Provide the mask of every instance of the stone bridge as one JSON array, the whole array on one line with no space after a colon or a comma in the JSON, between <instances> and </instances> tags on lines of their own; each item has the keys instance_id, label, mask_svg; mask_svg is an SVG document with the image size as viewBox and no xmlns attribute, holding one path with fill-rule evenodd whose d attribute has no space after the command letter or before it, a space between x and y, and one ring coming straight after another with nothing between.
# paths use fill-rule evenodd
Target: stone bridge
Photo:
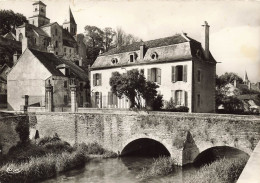
<instances>
[{"instance_id":1,"label":"stone bridge","mask_svg":"<svg viewBox=\"0 0 260 183\"><path fill-rule=\"evenodd\" d=\"M107 149L118 153L122 155L132 150L130 145L139 142L145 143L144 139L155 141L162 145L177 162L181 165L192 163L199 154L210 148L220 146L229 146L240 150L250 155L260 138L260 116L223 115L215 114L199 114L181 113L159 112L145 112L123 111L101 110L89 110L88 112L80 113L29 113L30 131L30 137L34 138L37 129L40 137L47 136L51 136L57 133L60 138L72 144L84 142L87 143L97 142Z\"/></svg>"}]
</instances>

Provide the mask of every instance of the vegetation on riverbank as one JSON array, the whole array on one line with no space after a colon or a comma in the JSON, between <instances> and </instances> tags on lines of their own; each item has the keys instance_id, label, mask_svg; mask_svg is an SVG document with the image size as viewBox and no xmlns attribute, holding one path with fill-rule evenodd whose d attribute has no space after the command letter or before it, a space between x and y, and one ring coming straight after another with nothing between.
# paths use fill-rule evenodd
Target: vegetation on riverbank
<instances>
[{"instance_id":1,"label":"vegetation on riverbank","mask_svg":"<svg viewBox=\"0 0 260 183\"><path fill-rule=\"evenodd\" d=\"M137 176L142 179L150 178L156 176L161 176L166 175L171 173L175 170L175 166L176 162L170 157L160 157L156 159L154 159L154 161L150 167L143 168L143 169L139 175Z\"/></svg>"},{"instance_id":2,"label":"vegetation on riverbank","mask_svg":"<svg viewBox=\"0 0 260 183\"><path fill-rule=\"evenodd\" d=\"M190 183L199 183L197 182L204 183L227 183L225 182L232 183L236 181L237 181L245 166L248 159L247 158L243 158L227 159L224 158L216 161L208 165L206 165L201 168L195 173L190 176L185 182Z\"/></svg>"},{"instance_id":3,"label":"vegetation on riverbank","mask_svg":"<svg viewBox=\"0 0 260 183\"><path fill-rule=\"evenodd\" d=\"M73 148L66 142L61 140L57 135L53 137L47 137L33 141L35 142L20 143L16 146L10 149L8 154L2 157L1 160L2 160L0 168L0 182L16 183L23 182L35 182L39 180L49 178L54 176L59 173L79 167L84 166L87 161L91 158L88 154L92 154L98 155L103 158L116 157L116 154L112 152L106 150L96 143L89 144L87 145L83 143L81 144L76 144Z\"/></svg>"}]
</instances>

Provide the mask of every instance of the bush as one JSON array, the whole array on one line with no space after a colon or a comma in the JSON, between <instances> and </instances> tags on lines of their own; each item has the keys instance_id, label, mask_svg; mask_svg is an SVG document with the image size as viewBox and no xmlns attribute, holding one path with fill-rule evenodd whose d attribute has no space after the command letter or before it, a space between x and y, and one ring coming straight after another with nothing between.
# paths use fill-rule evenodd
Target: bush
<instances>
[{"instance_id":1,"label":"bush","mask_svg":"<svg viewBox=\"0 0 260 183\"><path fill-rule=\"evenodd\" d=\"M161 110L161 108L162 108L164 104L163 103L163 99L162 101L163 96L161 95L157 95L153 101L152 105L152 109L155 110Z\"/></svg>"},{"instance_id":2,"label":"bush","mask_svg":"<svg viewBox=\"0 0 260 183\"><path fill-rule=\"evenodd\" d=\"M176 105L172 97L171 97L169 101L166 101L165 106L165 107L164 111L177 112L188 112L189 110L189 108L185 106L176 106Z\"/></svg>"},{"instance_id":3,"label":"bush","mask_svg":"<svg viewBox=\"0 0 260 183\"><path fill-rule=\"evenodd\" d=\"M185 182L190 183L199 183L197 182L204 183L217 183L234 182L238 179L248 159L246 158L238 159L224 159L226 158L215 161L212 164L206 165L190 176Z\"/></svg>"},{"instance_id":4,"label":"bush","mask_svg":"<svg viewBox=\"0 0 260 183\"><path fill-rule=\"evenodd\" d=\"M143 169L139 175L137 176L140 177L142 179L144 179L156 176L161 176L166 175L174 171L175 167L175 165L174 167L175 161L170 157L160 157L157 159L155 159L151 166L147 168L143 168Z\"/></svg>"}]
</instances>

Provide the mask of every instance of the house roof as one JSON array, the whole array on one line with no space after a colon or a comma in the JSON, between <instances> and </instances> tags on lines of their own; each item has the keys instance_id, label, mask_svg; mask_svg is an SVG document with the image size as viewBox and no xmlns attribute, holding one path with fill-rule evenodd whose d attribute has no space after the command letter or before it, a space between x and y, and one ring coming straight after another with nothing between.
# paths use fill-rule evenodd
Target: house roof
<instances>
[{"instance_id":1,"label":"house roof","mask_svg":"<svg viewBox=\"0 0 260 183\"><path fill-rule=\"evenodd\" d=\"M158 63L162 63L176 61L190 60L193 58L197 58L201 60L206 60L204 54L204 50L199 42L182 34L176 34L176 35L169 37L152 40L144 42L136 42L132 44L112 49L104 53L97 57L91 68L94 70L97 69L113 67L119 67L132 65L136 65ZM140 48L141 44L145 46L144 57L143 59L140 59ZM129 62L129 54L133 53L137 56L133 64ZM210 53L210 57L209 61L213 63L217 63ZM151 58L152 53L156 53L159 57L156 59ZM117 59L117 64L113 64L112 61L113 57Z\"/></svg>"},{"instance_id":2,"label":"house roof","mask_svg":"<svg viewBox=\"0 0 260 183\"><path fill-rule=\"evenodd\" d=\"M74 38L66 29L62 29L62 33L63 43L64 46L73 47L75 47L75 44L77 44L76 40Z\"/></svg>"},{"instance_id":3,"label":"house roof","mask_svg":"<svg viewBox=\"0 0 260 183\"><path fill-rule=\"evenodd\" d=\"M11 31L2 36L4 37L4 38L16 40L16 35L15 37L14 33L12 33Z\"/></svg>"},{"instance_id":4,"label":"house roof","mask_svg":"<svg viewBox=\"0 0 260 183\"><path fill-rule=\"evenodd\" d=\"M82 69L71 61L63 59L57 58L53 53L43 52L28 48L32 53L49 71L52 75L59 76L64 76L62 72L58 69L56 67L62 64L64 64L68 66L73 74L74 74L80 79L84 81L86 81L88 78L88 74Z\"/></svg>"},{"instance_id":5,"label":"house roof","mask_svg":"<svg viewBox=\"0 0 260 183\"><path fill-rule=\"evenodd\" d=\"M241 95L237 96L238 99L243 100L253 100L254 101L256 105L260 106L260 98L259 94L244 94L246 95Z\"/></svg>"},{"instance_id":6,"label":"house roof","mask_svg":"<svg viewBox=\"0 0 260 183\"><path fill-rule=\"evenodd\" d=\"M54 24L59 24L56 22L53 22L46 24L42 26L41 27L41 28L44 27L50 26Z\"/></svg>"},{"instance_id":7,"label":"house roof","mask_svg":"<svg viewBox=\"0 0 260 183\"><path fill-rule=\"evenodd\" d=\"M34 25L26 23L24 23L24 24L18 27L19 28L25 27L25 28L29 30L27 31L32 31L33 30L38 34L42 36L48 37L50 36L39 27L37 27Z\"/></svg>"},{"instance_id":8,"label":"house roof","mask_svg":"<svg viewBox=\"0 0 260 183\"><path fill-rule=\"evenodd\" d=\"M41 1L37 1L33 3L33 5L37 4L41 4L45 6L47 6Z\"/></svg>"}]
</instances>

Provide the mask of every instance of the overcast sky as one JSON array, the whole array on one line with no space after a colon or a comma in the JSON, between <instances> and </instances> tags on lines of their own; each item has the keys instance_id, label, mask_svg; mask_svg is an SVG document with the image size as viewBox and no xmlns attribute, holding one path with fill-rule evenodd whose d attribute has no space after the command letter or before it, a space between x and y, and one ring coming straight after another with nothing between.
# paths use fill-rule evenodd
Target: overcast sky
<instances>
[{"instance_id":1,"label":"overcast sky","mask_svg":"<svg viewBox=\"0 0 260 183\"><path fill-rule=\"evenodd\" d=\"M213 55L218 62L217 67L217 74L219 75L225 72L236 72L242 77L246 69L250 80L254 82L260 81L260 1L179 1L162 1L152 0L140 1L130 0L126 1L98 0L100 1L72 0L42 0L47 6L47 17L51 19L51 23L57 21L61 26L70 5L76 22L78 26L78 33L84 32L84 26L89 25L94 25L101 28L108 27L116 28L121 26L125 31L141 38L145 41L174 35L176 33L186 32L191 37L201 42L201 34L202 30L201 26L206 19L210 25L210 49ZM22 13L27 17L32 15L32 5L33 1L21 0L0 0L0 9L11 9L15 12Z\"/></svg>"}]
</instances>

